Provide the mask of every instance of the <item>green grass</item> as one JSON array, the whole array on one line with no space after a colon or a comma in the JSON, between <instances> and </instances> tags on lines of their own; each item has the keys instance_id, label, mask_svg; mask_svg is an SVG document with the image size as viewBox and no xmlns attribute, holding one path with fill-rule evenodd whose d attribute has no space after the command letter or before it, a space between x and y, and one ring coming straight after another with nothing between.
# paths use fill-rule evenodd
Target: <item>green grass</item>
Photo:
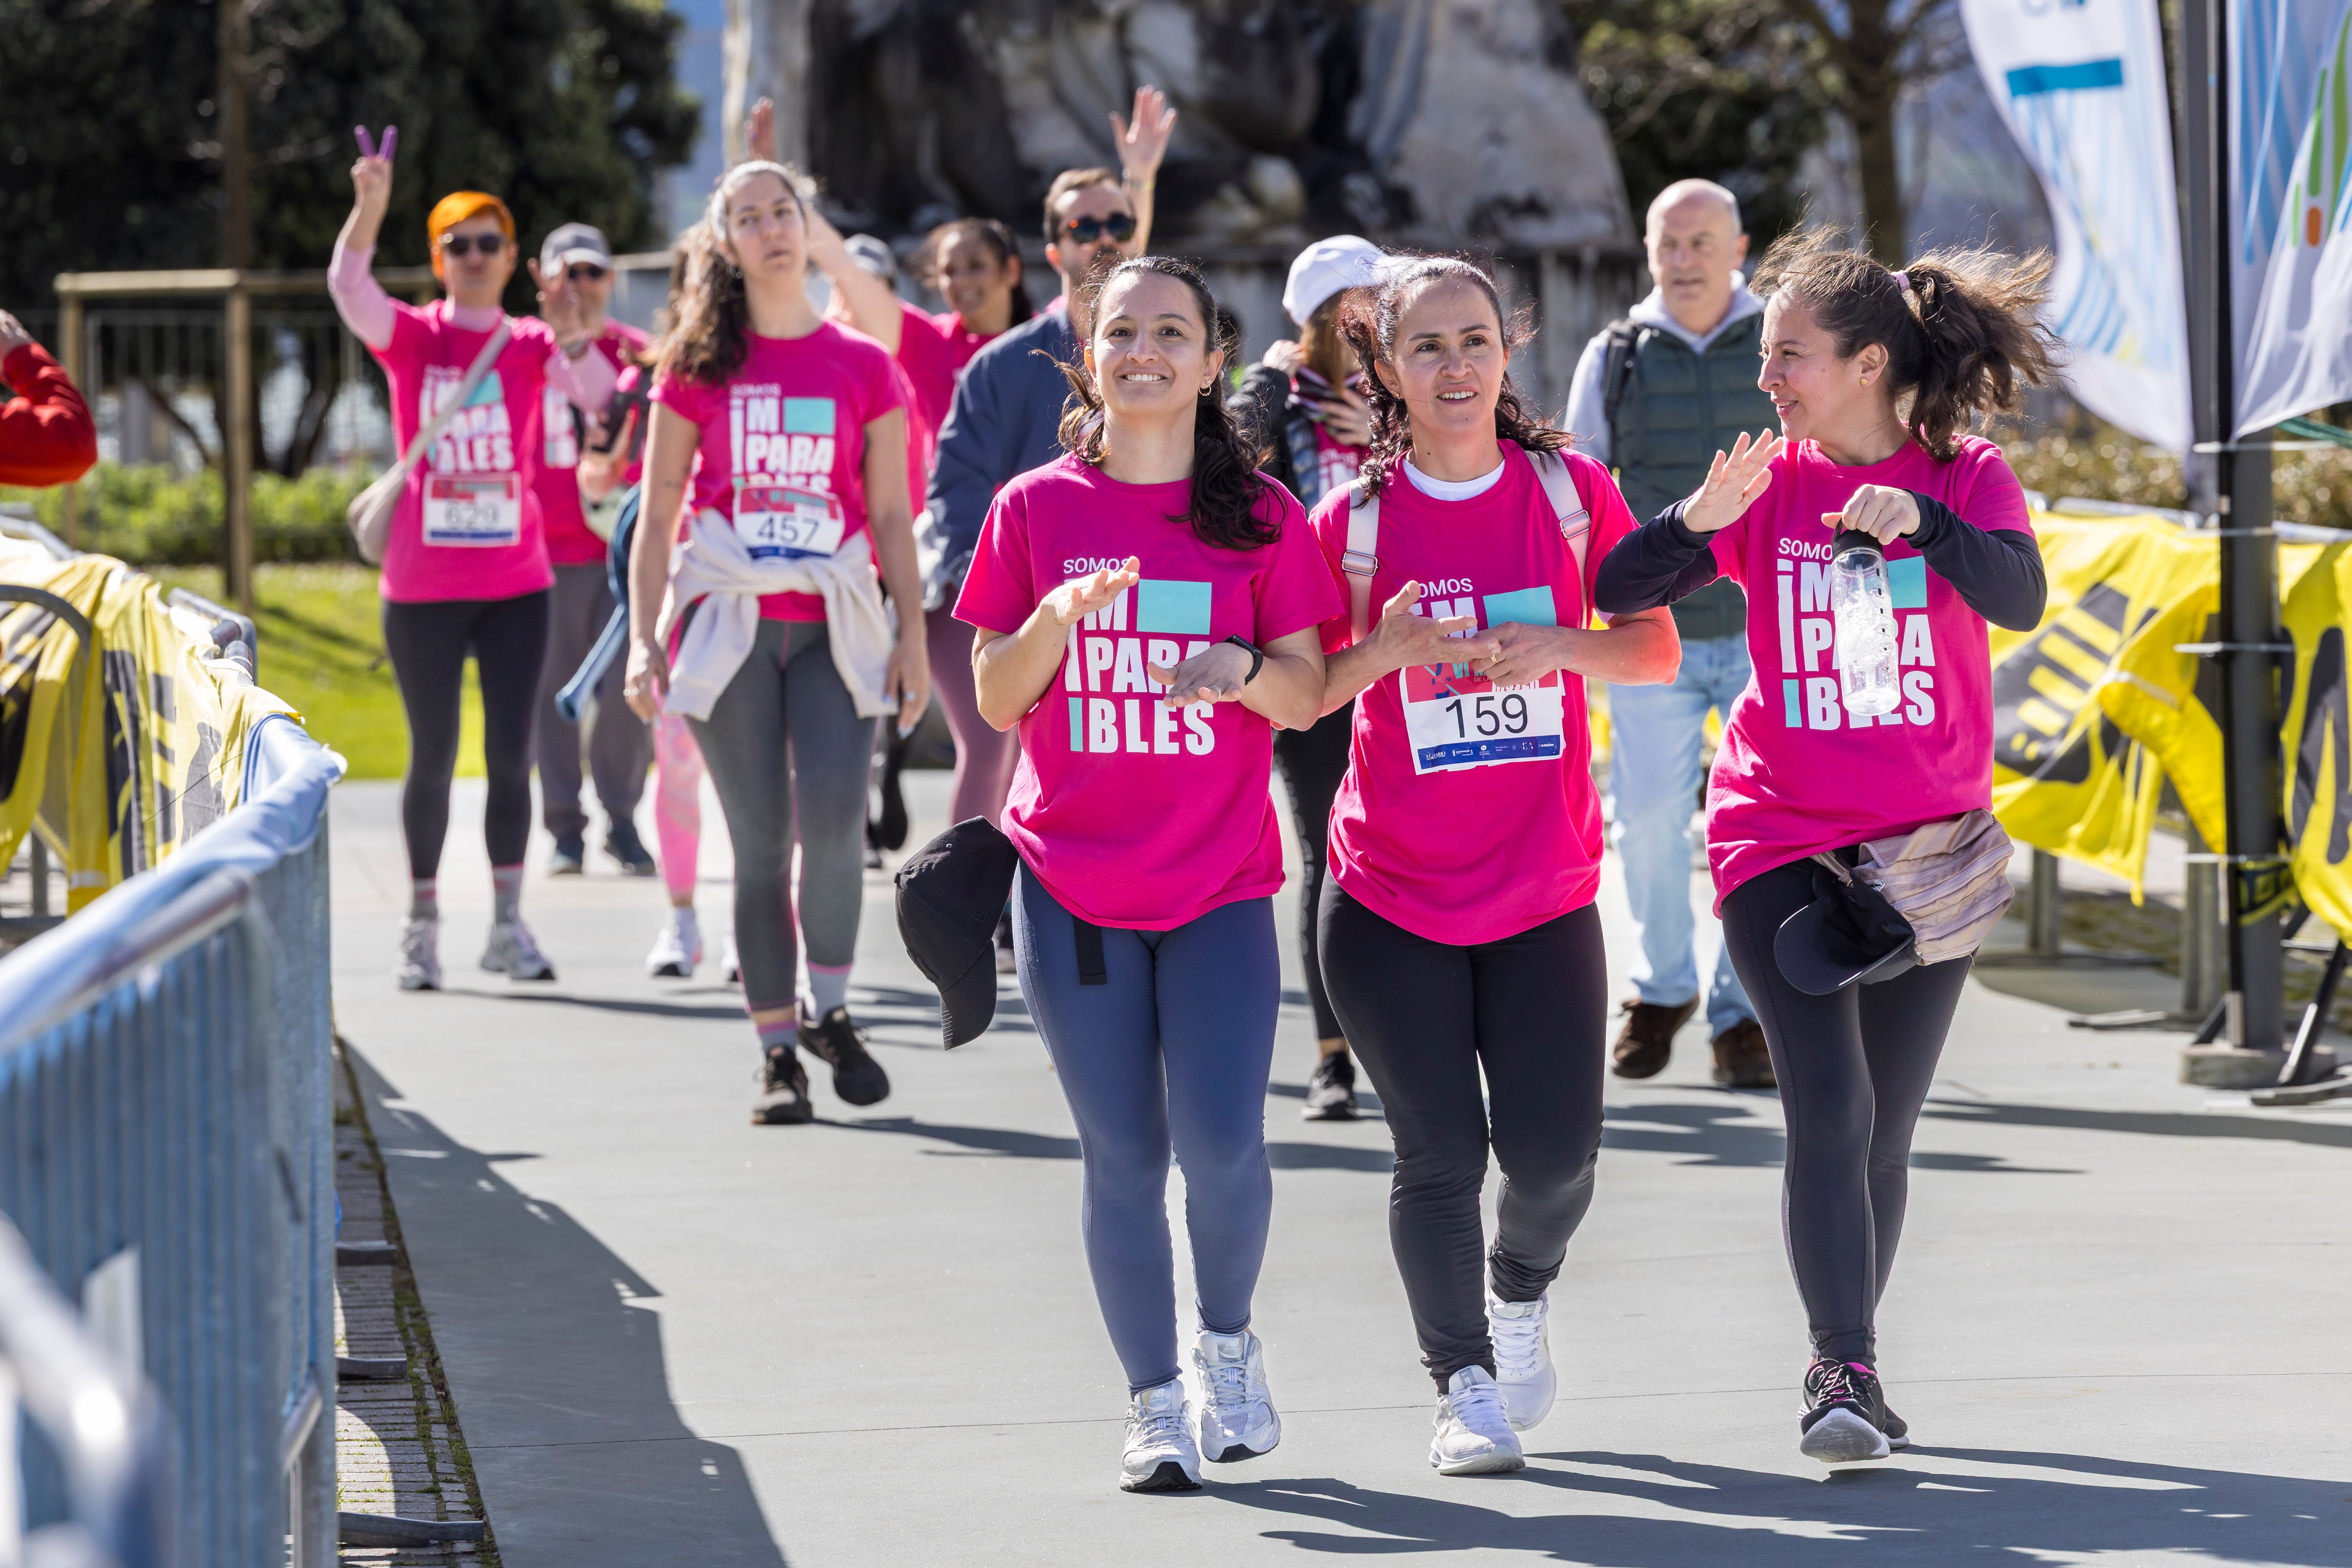
<instances>
[{"instance_id":1,"label":"green grass","mask_svg":"<svg viewBox=\"0 0 2352 1568\"><path fill-rule=\"evenodd\" d=\"M260 684L299 711L310 734L347 758L352 779L398 779L406 769L407 732L399 697L383 648L376 572L355 563L260 563L256 575ZM469 678L464 686L458 774L477 777L482 773L478 690ZM184 586L215 600L223 599L218 568L158 566L148 569L165 587Z\"/></svg>"}]
</instances>

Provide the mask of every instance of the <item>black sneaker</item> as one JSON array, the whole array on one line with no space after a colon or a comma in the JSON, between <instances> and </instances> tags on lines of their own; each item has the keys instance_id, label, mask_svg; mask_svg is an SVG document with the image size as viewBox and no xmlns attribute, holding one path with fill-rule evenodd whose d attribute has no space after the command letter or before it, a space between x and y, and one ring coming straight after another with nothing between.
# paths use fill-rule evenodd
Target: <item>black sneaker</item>
<instances>
[{"instance_id":1,"label":"black sneaker","mask_svg":"<svg viewBox=\"0 0 2352 1568\"><path fill-rule=\"evenodd\" d=\"M1322 1056L1309 1075L1301 1118L1309 1121L1345 1121L1356 1118L1355 1071L1349 1053L1343 1050Z\"/></svg>"},{"instance_id":2,"label":"black sneaker","mask_svg":"<svg viewBox=\"0 0 2352 1568\"><path fill-rule=\"evenodd\" d=\"M1009 908L1001 914L994 936L995 966L998 975L1011 975L1017 972L1017 963Z\"/></svg>"},{"instance_id":3,"label":"black sneaker","mask_svg":"<svg viewBox=\"0 0 2352 1568\"><path fill-rule=\"evenodd\" d=\"M812 1121L814 1113L809 1093L807 1076L793 1047L780 1045L768 1050L761 1074L761 1089L751 1112L753 1125L806 1124Z\"/></svg>"},{"instance_id":4,"label":"black sneaker","mask_svg":"<svg viewBox=\"0 0 2352 1568\"><path fill-rule=\"evenodd\" d=\"M1801 1419L1801 1452L1827 1465L1885 1458L1891 1451L1881 1385L1874 1371L1861 1363L1815 1359L1803 1380L1806 1408Z\"/></svg>"},{"instance_id":5,"label":"black sneaker","mask_svg":"<svg viewBox=\"0 0 2352 1568\"><path fill-rule=\"evenodd\" d=\"M559 836L546 872L551 876L582 875L584 870L585 841L581 834Z\"/></svg>"},{"instance_id":6,"label":"black sneaker","mask_svg":"<svg viewBox=\"0 0 2352 1568\"><path fill-rule=\"evenodd\" d=\"M908 748L906 742L898 741L894 741L887 754L879 785L881 806L879 816L873 828L875 839L880 848L895 852L904 847L909 832L909 814L905 799L900 777Z\"/></svg>"},{"instance_id":7,"label":"black sneaker","mask_svg":"<svg viewBox=\"0 0 2352 1568\"><path fill-rule=\"evenodd\" d=\"M1883 1426L1890 1449L1900 1450L1909 1447L1907 1424L1889 1407L1883 1406L1884 1418Z\"/></svg>"},{"instance_id":8,"label":"black sneaker","mask_svg":"<svg viewBox=\"0 0 2352 1568\"><path fill-rule=\"evenodd\" d=\"M611 824L604 844L605 851L619 862L628 876L651 878L656 874L658 868L655 858L644 844L634 824L627 821L616 821Z\"/></svg>"},{"instance_id":9,"label":"black sneaker","mask_svg":"<svg viewBox=\"0 0 2352 1568\"><path fill-rule=\"evenodd\" d=\"M864 1032L855 1028L845 1005L830 1010L822 1019L814 1020L803 1011L799 1017L799 1045L833 1068L835 1092L846 1103L859 1107L876 1104L888 1096L890 1086L885 1068L866 1051Z\"/></svg>"}]
</instances>

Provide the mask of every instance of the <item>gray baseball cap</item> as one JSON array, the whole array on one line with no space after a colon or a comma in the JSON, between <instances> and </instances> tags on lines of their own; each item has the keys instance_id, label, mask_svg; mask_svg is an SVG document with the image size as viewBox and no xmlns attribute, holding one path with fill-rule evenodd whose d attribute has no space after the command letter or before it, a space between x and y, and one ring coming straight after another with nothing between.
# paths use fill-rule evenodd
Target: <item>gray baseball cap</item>
<instances>
[{"instance_id":1,"label":"gray baseball cap","mask_svg":"<svg viewBox=\"0 0 2352 1568\"><path fill-rule=\"evenodd\" d=\"M898 275L898 261L892 247L885 241L871 235L856 234L845 237L845 247L859 268L869 275L895 284Z\"/></svg>"},{"instance_id":2,"label":"gray baseball cap","mask_svg":"<svg viewBox=\"0 0 2352 1568\"><path fill-rule=\"evenodd\" d=\"M585 224L573 223L560 226L545 238L540 255L541 271L551 274L566 268L575 261L588 262L611 269L613 261L609 244L601 230Z\"/></svg>"}]
</instances>

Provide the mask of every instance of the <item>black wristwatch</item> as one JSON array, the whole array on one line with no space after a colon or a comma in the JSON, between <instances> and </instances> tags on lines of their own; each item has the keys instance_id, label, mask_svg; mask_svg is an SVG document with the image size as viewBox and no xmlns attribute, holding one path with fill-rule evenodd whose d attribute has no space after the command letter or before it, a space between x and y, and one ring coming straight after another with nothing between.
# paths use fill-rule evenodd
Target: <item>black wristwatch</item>
<instances>
[{"instance_id":1,"label":"black wristwatch","mask_svg":"<svg viewBox=\"0 0 2352 1568\"><path fill-rule=\"evenodd\" d=\"M1245 686L1255 679L1262 668L1265 657L1262 649L1237 635L1226 637L1222 641L1240 647L1250 655L1252 663L1243 683Z\"/></svg>"}]
</instances>

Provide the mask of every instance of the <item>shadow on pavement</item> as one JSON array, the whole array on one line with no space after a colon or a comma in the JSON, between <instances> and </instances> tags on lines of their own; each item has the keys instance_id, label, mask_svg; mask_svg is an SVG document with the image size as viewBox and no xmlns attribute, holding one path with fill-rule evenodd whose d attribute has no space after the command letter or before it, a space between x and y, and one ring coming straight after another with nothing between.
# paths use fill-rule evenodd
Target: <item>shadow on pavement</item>
<instances>
[{"instance_id":1,"label":"shadow on pavement","mask_svg":"<svg viewBox=\"0 0 2352 1568\"><path fill-rule=\"evenodd\" d=\"M941 1157L982 1154L1030 1159L1078 1160L1081 1152L1077 1138L998 1128L976 1127L919 1121L908 1116L851 1121L820 1118L820 1122L850 1131L880 1132L933 1140L953 1147L923 1151ZM1267 1142L1268 1164L1275 1170L1342 1170L1387 1174L1393 1163L1390 1151L1291 1142Z\"/></svg>"},{"instance_id":2,"label":"shadow on pavement","mask_svg":"<svg viewBox=\"0 0 2352 1568\"><path fill-rule=\"evenodd\" d=\"M392 1177L400 1222L502 1560L509 1568L584 1568L683 1562L735 1568L783 1568L784 1563L733 1447L700 1439L681 1422L671 1398L657 1313L638 1304L661 1293L559 1206L526 1196L501 1177L499 1166L529 1153L486 1154L451 1140L434 1121L400 1103L401 1094L355 1047L349 1051Z\"/></svg>"},{"instance_id":3,"label":"shadow on pavement","mask_svg":"<svg viewBox=\"0 0 2352 1568\"><path fill-rule=\"evenodd\" d=\"M1922 1116L1964 1122L1979 1122L2187 1138L2233 1138L2282 1141L2339 1148L2352 1148L2352 1123L2221 1114L2114 1110L2006 1103L1930 1100Z\"/></svg>"},{"instance_id":4,"label":"shadow on pavement","mask_svg":"<svg viewBox=\"0 0 2352 1568\"><path fill-rule=\"evenodd\" d=\"M1636 1568L1711 1568L1729 1563L1819 1568L1899 1562L2074 1561L2094 1555L2144 1561L2147 1556L2327 1568L2352 1564L2352 1502L2342 1482L2124 1462L2084 1456L1974 1449L1915 1449L1911 1457L2015 1468L2034 1473L1995 1474L1910 1468L1903 1456L1873 1467L1848 1467L1815 1479L1634 1455L1592 1452L1530 1453L1531 1467L1515 1478L1466 1479L1445 1499L1380 1491L1329 1479L1214 1486L1205 1496L1340 1528L1267 1530L1264 1537L1310 1552L1355 1556L1491 1550L1561 1562ZM1527 1507L1528 1484L1598 1499L1619 1498L1675 1511L1663 1519L1585 1511L1529 1515L1500 1511L1494 1500Z\"/></svg>"},{"instance_id":5,"label":"shadow on pavement","mask_svg":"<svg viewBox=\"0 0 2352 1568\"><path fill-rule=\"evenodd\" d=\"M1605 1108L1603 1147L1607 1150L1634 1150L1687 1156L1687 1164L1778 1168L1785 1163L1785 1135L1777 1119L1766 1120L1747 1108L1743 1096L1728 1096L1717 1103L1611 1104ZM2083 1173L2072 1169L2021 1166L1992 1155L1914 1151L1909 1162L1911 1169L1983 1173Z\"/></svg>"}]
</instances>

